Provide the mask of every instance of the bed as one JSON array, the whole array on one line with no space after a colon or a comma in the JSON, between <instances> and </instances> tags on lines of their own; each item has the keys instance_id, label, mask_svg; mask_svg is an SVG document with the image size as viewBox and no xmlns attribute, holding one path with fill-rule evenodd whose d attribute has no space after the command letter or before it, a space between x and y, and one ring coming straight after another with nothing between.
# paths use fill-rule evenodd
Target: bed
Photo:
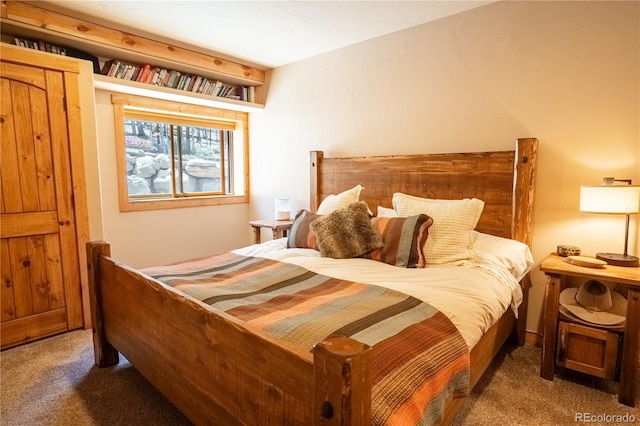
<instances>
[{"instance_id":1,"label":"bed","mask_svg":"<svg viewBox=\"0 0 640 426\"><path fill-rule=\"evenodd\" d=\"M96 241L87 244L89 263L95 361L98 367L117 364L120 352L180 410L196 424L368 425L377 422L377 396L379 370L372 345L357 340L358 333L334 333L306 349L275 333L259 319L245 320L222 307L228 300L219 296L198 298L184 289L192 288L189 283L172 284L174 264L136 270L112 258L108 242ZM442 200L480 199L484 203L473 234L475 239L495 237L531 244L537 139L517 139L515 150L468 153L330 158L315 150L310 155L311 186L309 215L319 214L329 200L358 186L365 187L358 195L374 216L397 209L395 194L400 193L419 199ZM298 246L288 238L251 246L213 257L217 262L254 261L270 268L294 269L305 268L313 279L348 280L350 285L369 280L376 286L392 279L382 278L385 271L415 277L415 273L455 269L465 278L473 270L480 275L489 273L473 266L428 265L424 268L399 268L371 259L333 259L313 254L314 249ZM468 363L468 370L457 370L450 376L467 378L461 389L473 387L509 337L523 345L529 280L528 270L520 270L517 285L520 299L514 304L513 288L500 312L479 332L461 331L462 342L466 344L466 361L458 357L458 364ZM449 424L464 400L454 386L429 415L429 423ZM202 268L200 258L187 267ZM448 311L446 303L435 311Z\"/></svg>"}]
</instances>

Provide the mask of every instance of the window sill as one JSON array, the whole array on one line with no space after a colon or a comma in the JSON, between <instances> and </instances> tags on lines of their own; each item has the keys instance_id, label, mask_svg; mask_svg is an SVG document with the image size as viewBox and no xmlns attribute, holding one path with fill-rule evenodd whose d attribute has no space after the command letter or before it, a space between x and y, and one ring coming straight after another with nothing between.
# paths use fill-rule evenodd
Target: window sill
<instances>
[{"instance_id":1,"label":"window sill","mask_svg":"<svg viewBox=\"0 0 640 426\"><path fill-rule=\"evenodd\" d=\"M185 198L163 199L158 199L134 201L128 200L120 203L120 212L144 211L183 208L233 204L249 203L249 198L247 194L242 196L220 196L198 197Z\"/></svg>"}]
</instances>

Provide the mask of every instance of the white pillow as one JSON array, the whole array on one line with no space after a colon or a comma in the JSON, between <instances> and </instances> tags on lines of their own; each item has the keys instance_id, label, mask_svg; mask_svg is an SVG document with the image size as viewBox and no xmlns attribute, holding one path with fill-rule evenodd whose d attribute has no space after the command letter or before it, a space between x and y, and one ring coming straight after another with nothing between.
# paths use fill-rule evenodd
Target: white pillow
<instances>
[{"instance_id":1,"label":"white pillow","mask_svg":"<svg viewBox=\"0 0 640 426\"><path fill-rule=\"evenodd\" d=\"M392 198L393 206L399 216L410 216L423 213L433 218L433 224L430 228L428 238L423 250L427 264L444 264L469 265L473 256L473 240L471 232L476 226L484 207L484 201L477 199L446 200L422 198L400 193L395 193Z\"/></svg>"},{"instance_id":2,"label":"white pillow","mask_svg":"<svg viewBox=\"0 0 640 426\"><path fill-rule=\"evenodd\" d=\"M345 191L339 194L332 194L328 196L323 200L318 208L316 213L322 215L328 214L338 209L347 207L349 205L354 202L358 202L360 193L364 188L360 185L358 185L353 188Z\"/></svg>"},{"instance_id":3,"label":"white pillow","mask_svg":"<svg viewBox=\"0 0 640 426\"><path fill-rule=\"evenodd\" d=\"M474 231L472 231L472 236L474 241L473 248L476 258L483 260L492 260L496 261L508 269L515 278L519 281L528 273L534 264L534 260L529 247L525 244L519 241L495 236Z\"/></svg>"},{"instance_id":4,"label":"white pillow","mask_svg":"<svg viewBox=\"0 0 640 426\"><path fill-rule=\"evenodd\" d=\"M396 211L392 208L382 207L384 206L378 206L377 209L377 217L398 217L398 215Z\"/></svg>"}]
</instances>

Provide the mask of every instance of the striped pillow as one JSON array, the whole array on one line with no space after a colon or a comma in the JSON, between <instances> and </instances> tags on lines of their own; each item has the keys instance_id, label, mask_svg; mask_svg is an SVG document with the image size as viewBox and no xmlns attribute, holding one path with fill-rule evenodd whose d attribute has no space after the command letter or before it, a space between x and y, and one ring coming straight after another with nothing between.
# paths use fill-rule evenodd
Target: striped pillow
<instances>
[{"instance_id":1,"label":"striped pillow","mask_svg":"<svg viewBox=\"0 0 640 426\"><path fill-rule=\"evenodd\" d=\"M287 248L310 248L318 251L316 233L310 229L310 223L322 216L305 210L300 210L295 217L292 226L288 232Z\"/></svg>"},{"instance_id":2,"label":"striped pillow","mask_svg":"<svg viewBox=\"0 0 640 426\"><path fill-rule=\"evenodd\" d=\"M433 219L425 214L421 214L408 217L375 217L371 219L372 225L377 234L381 236L384 246L362 257L383 262L394 266L410 268L418 267L423 268L426 264L422 249L428 239L429 228L433 223Z\"/></svg>"},{"instance_id":3,"label":"striped pillow","mask_svg":"<svg viewBox=\"0 0 640 426\"><path fill-rule=\"evenodd\" d=\"M433 218L434 223L430 231L430 236L423 248L425 259L428 264L444 264L469 265L473 256L473 240L471 231L475 228L484 207L484 201L475 198L455 200L429 199L417 197L401 193L395 193L392 198L393 206L399 216L407 216L419 214L426 214Z\"/></svg>"}]
</instances>

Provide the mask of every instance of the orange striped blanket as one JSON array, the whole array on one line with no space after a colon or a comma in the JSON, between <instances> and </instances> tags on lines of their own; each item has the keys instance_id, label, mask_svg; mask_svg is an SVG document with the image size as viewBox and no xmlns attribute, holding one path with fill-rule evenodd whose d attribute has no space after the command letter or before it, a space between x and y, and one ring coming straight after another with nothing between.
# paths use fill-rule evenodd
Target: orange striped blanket
<instances>
[{"instance_id":1,"label":"orange striped blanket","mask_svg":"<svg viewBox=\"0 0 640 426\"><path fill-rule=\"evenodd\" d=\"M262 258L227 253L169 266L146 268L145 273L197 299L307 350L311 350L315 344L333 335L346 335L373 347L373 367L372 414L375 425L410 425L438 423L444 413L444 405L448 399L467 395L469 383L469 353L467 345L456 328L446 316L430 305L410 296L378 286L342 280L315 273L299 266Z\"/></svg>"}]
</instances>

